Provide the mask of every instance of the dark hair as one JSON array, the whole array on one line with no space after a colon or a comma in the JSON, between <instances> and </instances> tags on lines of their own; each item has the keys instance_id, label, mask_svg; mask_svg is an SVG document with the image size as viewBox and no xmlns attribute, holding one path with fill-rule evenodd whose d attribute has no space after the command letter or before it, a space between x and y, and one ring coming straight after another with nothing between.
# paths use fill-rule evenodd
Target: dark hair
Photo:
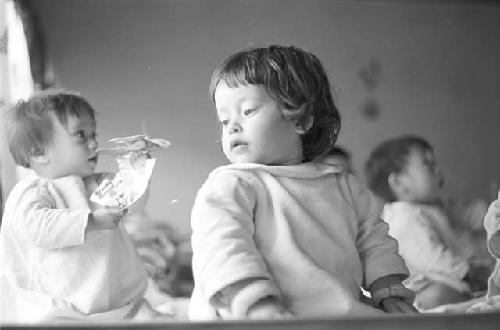
<instances>
[{"instance_id":1,"label":"dark hair","mask_svg":"<svg viewBox=\"0 0 500 330\"><path fill-rule=\"evenodd\" d=\"M212 76L209 89L211 101L214 102L214 93L220 81L224 81L229 87L236 87L240 85L263 85L271 97L277 101L284 110L283 115L292 120L296 121L304 127L309 116L312 115L314 119L312 127L302 135L302 142L305 160L309 161L323 155L335 145L341 126L341 118L333 99L332 92L328 78L322 65L316 56L311 53L293 46L283 46L273 45L268 47L254 48L240 51L230 56L217 67Z\"/></svg>"},{"instance_id":2,"label":"dark hair","mask_svg":"<svg viewBox=\"0 0 500 330\"><path fill-rule=\"evenodd\" d=\"M56 118L66 128L68 116L74 116L78 117L83 113L87 113L95 122L95 112L91 105L82 97L72 92L56 90L48 90L41 92L36 92L31 97L26 100L19 100L7 113L5 123L9 148L11 154L15 162L19 165L25 167L30 167L30 157L43 154L47 145L52 141L53 135L53 119Z\"/></svg>"},{"instance_id":3,"label":"dark hair","mask_svg":"<svg viewBox=\"0 0 500 330\"><path fill-rule=\"evenodd\" d=\"M374 193L387 202L394 202L396 199L388 182L389 175L392 173L400 173L405 169L410 152L415 148L422 150L433 150L432 146L424 139L418 136L412 135L406 135L385 141L375 148L369 156L364 168L368 186Z\"/></svg>"}]
</instances>

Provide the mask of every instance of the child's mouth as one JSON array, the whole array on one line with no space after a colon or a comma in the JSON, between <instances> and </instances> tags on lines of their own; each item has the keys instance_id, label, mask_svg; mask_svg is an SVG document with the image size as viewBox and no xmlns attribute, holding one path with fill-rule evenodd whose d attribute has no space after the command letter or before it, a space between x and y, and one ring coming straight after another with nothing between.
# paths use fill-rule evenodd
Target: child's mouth
<instances>
[{"instance_id":1,"label":"child's mouth","mask_svg":"<svg viewBox=\"0 0 500 330\"><path fill-rule=\"evenodd\" d=\"M231 143L231 149L235 149L246 145L247 144L241 141L234 141L236 142Z\"/></svg>"},{"instance_id":2,"label":"child's mouth","mask_svg":"<svg viewBox=\"0 0 500 330\"><path fill-rule=\"evenodd\" d=\"M247 145L248 144L242 143L238 143L236 144L232 147L232 151L235 152L243 151L244 149Z\"/></svg>"}]
</instances>

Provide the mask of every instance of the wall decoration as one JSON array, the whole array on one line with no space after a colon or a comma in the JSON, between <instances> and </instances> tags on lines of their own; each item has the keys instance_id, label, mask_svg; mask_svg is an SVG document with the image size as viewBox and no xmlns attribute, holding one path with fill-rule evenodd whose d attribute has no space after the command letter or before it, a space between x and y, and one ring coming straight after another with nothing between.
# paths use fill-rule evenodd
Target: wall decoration
<instances>
[{"instance_id":1,"label":"wall decoration","mask_svg":"<svg viewBox=\"0 0 500 330\"><path fill-rule=\"evenodd\" d=\"M361 107L361 112L364 117L369 121L376 121L380 116L382 111L380 106L378 102L373 95L374 92L379 85L381 81L381 71L382 71L380 62L376 57L372 57L367 65L362 68L359 72L359 77L364 87L368 93L368 97L363 103Z\"/></svg>"}]
</instances>

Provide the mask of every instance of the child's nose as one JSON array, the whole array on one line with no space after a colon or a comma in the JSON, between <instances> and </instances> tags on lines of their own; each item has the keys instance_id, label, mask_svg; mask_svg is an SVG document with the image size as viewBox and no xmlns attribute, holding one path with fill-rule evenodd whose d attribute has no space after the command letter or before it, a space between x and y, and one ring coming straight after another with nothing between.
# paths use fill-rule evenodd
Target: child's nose
<instances>
[{"instance_id":1,"label":"child's nose","mask_svg":"<svg viewBox=\"0 0 500 330\"><path fill-rule=\"evenodd\" d=\"M241 125L236 121L232 121L230 122L229 133L231 134L236 133L241 131Z\"/></svg>"}]
</instances>

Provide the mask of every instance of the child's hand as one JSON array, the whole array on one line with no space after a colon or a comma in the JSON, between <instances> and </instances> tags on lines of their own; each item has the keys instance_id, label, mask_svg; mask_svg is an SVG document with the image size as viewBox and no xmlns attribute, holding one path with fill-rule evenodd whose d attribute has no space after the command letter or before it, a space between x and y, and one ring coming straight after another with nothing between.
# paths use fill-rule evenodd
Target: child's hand
<instances>
[{"instance_id":1,"label":"child's hand","mask_svg":"<svg viewBox=\"0 0 500 330\"><path fill-rule=\"evenodd\" d=\"M397 297L390 297L383 300L382 300L381 304L385 312L389 313L404 314L409 314L418 313L417 309L412 305L405 301L401 298Z\"/></svg>"},{"instance_id":2,"label":"child's hand","mask_svg":"<svg viewBox=\"0 0 500 330\"><path fill-rule=\"evenodd\" d=\"M103 207L95 210L91 213L89 217L89 221L87 227L87 231L98 230L108 230L116 228L124 215L125 215L127 211L125 208L124 210L114 207Z\"/></svg>"},{"instance_id":3,"label":"child's hand","mask_svg":"<svg viewBox=\"0 0 500 330\"><path fill-rule=\"evenodd\" d=\"M263 320L278 319L283 319L290 318L294 315L284 309L274 298L267 298L269 299L264 299L260 301L250 308L248 312L248 318L256 320L257 319Z\"/></svg>"}]
</instances>

